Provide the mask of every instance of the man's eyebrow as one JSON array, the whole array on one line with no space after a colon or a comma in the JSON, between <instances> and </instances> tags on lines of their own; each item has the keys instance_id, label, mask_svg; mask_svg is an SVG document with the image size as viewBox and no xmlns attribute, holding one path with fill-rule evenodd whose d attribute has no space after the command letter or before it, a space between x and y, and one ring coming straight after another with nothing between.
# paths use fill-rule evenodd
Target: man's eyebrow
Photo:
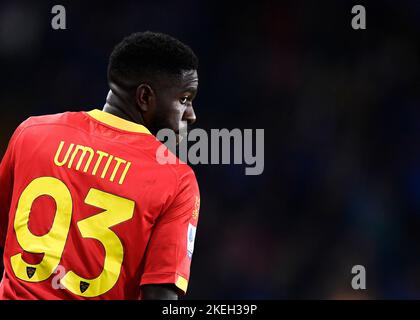
<instances>
[{"instance_id":1,"label":"man's eyebrow","mask_svg":"<svg viewBox=\"0 0 420 320\"><path fill-rule=\"evenodd\" d=\"M184 88L183 87L182 92L188 92L186 91L193 93L194 95L197 91L197 88L195 87L188 86Z\"/></svg>"}]
</instances>

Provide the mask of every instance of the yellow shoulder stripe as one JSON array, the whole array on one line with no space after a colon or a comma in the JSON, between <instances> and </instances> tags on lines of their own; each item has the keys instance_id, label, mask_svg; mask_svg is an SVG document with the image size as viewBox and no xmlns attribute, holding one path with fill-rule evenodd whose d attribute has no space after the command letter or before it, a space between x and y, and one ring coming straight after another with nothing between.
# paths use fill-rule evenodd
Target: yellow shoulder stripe
<instances>
[{"instance_id":1,"label":"yellow shoulder stripe","mask_svg":"<svg viewBox=\"0 0 420 320\"><path fill-rule=\"evenodd\" d=\"M140 133L151 134L147 128L142 125L126 120L106 112L96 109L87 112L87 114L98 121L119 129L132 132Z\"/></svg>"}]
</instances>

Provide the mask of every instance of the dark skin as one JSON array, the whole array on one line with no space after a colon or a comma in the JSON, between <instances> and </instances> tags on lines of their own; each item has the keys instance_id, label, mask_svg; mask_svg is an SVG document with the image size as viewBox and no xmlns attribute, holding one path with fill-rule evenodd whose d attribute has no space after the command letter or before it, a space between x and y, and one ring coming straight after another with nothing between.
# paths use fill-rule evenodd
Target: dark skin
<instances>
[{"instance_id":1,"label":"dark skin","mask_svg":"<svg viewBox=\"0 0 420 320\"><path fill-rule=\"evenodd\" d=\"M143 125L150 130L152 134L156 135L159 130L166 128L171 129L177 134L178 142L181 138L181 135L185 133L188 125L192 124L196 121L196 117L193 107L192 102L197 92L198 84L198 76L196 70L185 70L178 76L159 75L151 82L144 80L139 82L140 84L126 87L120 86L114 82L110 81L110 88L103 111L107 112L129 121ZM179 291L175 285L171 284L150 284L141 287L140 298L144 300L177 300Z\"/></svg>"}]
</instances>

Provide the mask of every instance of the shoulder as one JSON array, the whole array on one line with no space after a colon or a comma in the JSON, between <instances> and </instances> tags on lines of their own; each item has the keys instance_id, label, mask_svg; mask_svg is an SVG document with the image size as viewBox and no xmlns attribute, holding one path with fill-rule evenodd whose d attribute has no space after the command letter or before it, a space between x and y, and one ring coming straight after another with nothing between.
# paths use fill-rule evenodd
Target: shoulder
<instances>
[{"instance_id":1,"label":"shoulder","mask_svg":"<svg viewBox=\"0 0 420 320\"><path fill-rule=\"evenodd\" d=\"M182 199L186 200L190 198L194 199L199 196L199 188L196 176L194 171L189 165L178 158L161 142L157 141L156 148L156 153L155 160L159 167L161 167L160 172L166 172L166 186L172 189L171 195L181 201ZM173 181L173 183L168 183L169 181Z\"/></svg>"},{"instance_id":2,"label":"shoulder","mask_svg":"<svg viewBox=\"0 0 420 320\"><path fill-rule=\"evenodd\" d=\"M177 176L177 182L178 180L176 195L184 197L190 197L192 198L199 197L199 188L195 173L192 168L188 165L184 163L179 163L181 164L173 165L173 169Z\"/></svg>"},{"instance_id":3,"label":"shoulder","mask_svg":"<svg viewBox=\"0 0 420 320\"><path fill-rule=\"evenodd\" d=\"M65 112L63 113L52 114L46 115L36 116L32 116L23 121L16 129L13 135L12 139L16 140L20 140L20 137L25 136L26 138L34 135L39 137L41 133L49 135L53 132L55 126L67 126L78 127L78 121L83 120L83 112ZM42 131L39 130L42 128L46 129Z\"/></svg>"},{"instance_id":4,"label":"shoulder","mask_svg":"<svg viewBox=\"0 0 420 320\"><path fill-rule=\"evenodd\" d=\"M19 128L23 129L39 125L55 124L62 123L69 123L81 118L83 113L81 112L66 112L62 113L52 114L36 116L32 116L23 121L19 127Z\"/></svg>"}]
</instances>

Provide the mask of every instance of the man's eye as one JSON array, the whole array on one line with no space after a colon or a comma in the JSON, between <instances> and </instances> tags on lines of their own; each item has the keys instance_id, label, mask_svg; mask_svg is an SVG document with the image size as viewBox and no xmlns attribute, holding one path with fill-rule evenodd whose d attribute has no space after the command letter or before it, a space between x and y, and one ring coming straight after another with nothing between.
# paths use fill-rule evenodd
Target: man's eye
<instances>
[{"instance_id":1,"label":"man's eye","mask_svg":"<svg viewBox=\"0 0 420 320\"><path fill-rule=\"evenodd\" d=\"M180 99L180 103L182 104L186 104L188 102L189 98L190 97L183 97Z\"/></svg>"}]
</instances>

